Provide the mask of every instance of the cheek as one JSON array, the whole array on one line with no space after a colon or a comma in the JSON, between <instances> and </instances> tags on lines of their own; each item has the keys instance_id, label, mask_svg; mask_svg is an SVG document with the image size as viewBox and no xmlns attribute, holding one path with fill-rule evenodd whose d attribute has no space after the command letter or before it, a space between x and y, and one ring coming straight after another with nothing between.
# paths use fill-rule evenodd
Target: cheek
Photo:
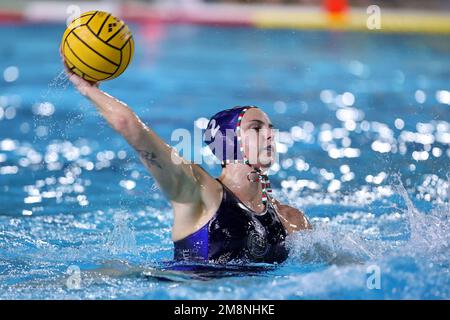
<instances>
[{"instance_id":1,"label":"cheek","mask_svg":"<svg viewBox=\"0 0 450 320\"><path fill-rule=\"evenodd\" d=\"M257 148L259 140L258 135L254 132L253 132L249 131L251 132L247 132L243 135L243 139L242 141L244 149L245 150L247 151L252 149Z\"/></svg>"}]
</instances>

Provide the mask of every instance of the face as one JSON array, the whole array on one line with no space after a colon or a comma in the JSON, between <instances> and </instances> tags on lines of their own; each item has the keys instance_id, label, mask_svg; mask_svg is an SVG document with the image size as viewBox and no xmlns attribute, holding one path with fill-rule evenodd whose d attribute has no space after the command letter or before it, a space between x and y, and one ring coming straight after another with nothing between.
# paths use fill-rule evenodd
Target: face
<instances>
[{"instance_id":1,"label":"face","mask_svg":"<svg viewBox=\"0 0 450 320\"><path fill-rule=\"evenodd\" d=\"M274 132L273 126L268 116L261 110L257 108L251 108L245 112L241 122L241 136L242 140L241 142L245 153L251 164L258 168L267 169L276 161L276 150Z\"/></svg>"}]
</instances>

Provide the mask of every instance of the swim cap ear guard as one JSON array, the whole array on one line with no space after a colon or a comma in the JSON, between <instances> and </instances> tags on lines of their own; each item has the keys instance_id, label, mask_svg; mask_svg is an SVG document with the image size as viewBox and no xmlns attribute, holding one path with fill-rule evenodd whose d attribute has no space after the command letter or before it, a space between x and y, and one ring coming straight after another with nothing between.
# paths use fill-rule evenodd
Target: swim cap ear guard
<instances>
[{"instance_id":1,"label":"swim cap ear guard","mask_svg":"<svg viewBox=\"0 0 450 320\"><path fill-rule=\"evenodd\" d=\"M267 195L272 192L268 176L262 173L260 169L251 165L245 154L243 146L241 143L241 122L245 112L251 108L258 108L254 106L240 106L224 110L214 115L210 120L207 126L205 134L205 142L211 150L214 155L221 161L223 167L230 163L241 163L246 164L253 169L247 176L247 180L254 182L261 182L263 196L262 197L263 203L266 203L268 198Z\"/></svg>"}]
</instances>

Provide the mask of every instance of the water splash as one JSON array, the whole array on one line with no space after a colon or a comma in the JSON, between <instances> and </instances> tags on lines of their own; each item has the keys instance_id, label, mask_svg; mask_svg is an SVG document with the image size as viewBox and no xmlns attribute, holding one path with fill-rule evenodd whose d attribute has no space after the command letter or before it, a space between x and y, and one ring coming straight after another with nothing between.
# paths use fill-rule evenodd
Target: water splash
<instances>
[{"instance_id":1,"label":"water splash","mask_svg":"<svg viewBox=\"0 0 450 320\"><path fill-rule=\"evenodd\" d=\"M70 84L68 77L65 71L63 70L62 70L49 82L47 86L47 90L43 93L41 95L41 99L46 99L53 98L57 100L61 97L63 92L67 89Z\"/></svg>"},{"instance_id":2,"label":"water splash","mask_svg":"<svg viewBox=\"0 0 450 320\"><path fill-rule=\"evenodd\" d=\"M382 259L387 256L393 257L413 257L426 255L429 259L443 261L448 259L446 252L448 252L450 235L449 208L448 203L443 205L435 204L434 208L428 213L420 212L413 203L402 183L399 175L393 175L395 182L390 186L404 201L406 208L401 208L394 202L392 207L396 212L374 217L370 223L366 221L362 230L348 220L347 213L330 218L325 218L314 223L314 230L299 232L289 236L288 243L291 250L291 261L298 263L316 263L328 265L336 265L359 264ZM388 222L392 225L393 221L397 221L391 228L404 230L404 234L399 241L388 241L382 239L386 236L386 228L382 225ZM357 220L371 213L363 212L359 214L354 213L349 215ZM344 216L351 225L346 227Z\"/></svg>"},{"instance_id":3,"label":"water splash","mask_svg":"<svg viewBox=\"0 0 450 320\"><path fill-rule=\"evenodd\" d=\"M133 228L129 226L128 222L129 218L129 214L125 210L121 210L114 214L114 226L112 231L110 235L108 236L106 244L106 248L111 254L116 255L137 255L137 250L135 234Z\"/></svg>"},{"instance_id":4,"label":"water splash","mask_svg":"<svg viewBox=\"0 0 450 320\"><path fill-rule=\"evenodd\" d=\"M449 246L450 233L449 208L449 204L442 206L437 205L427 214L420 212L414 205L398 174L396 177L397 184L393 186L397 192L403 199L406 205L405 215L407 219L407 224L410 234L410 238L406 246L414 252L426 253L430 254L434 252L437 252ZM450 194L450 186L447 189L448 194L447 199Z\"/></svg>"},{"instance_id":5,"label":"water splash","mask_svg":"<svg viewBox=\"0 0 450 320\"><path fill-rule=\"evenodd\" d=\"M291 235L287 245L290 247L290 257L293 262L304 264L310 264L343 265L356 263L358 264L363 263L369 259L375 258L375 253L371 252L360 236L356 232L350 233L345 233L331 225L316 223L313 230L298 232Z\"/></svg>"}]
</instances>

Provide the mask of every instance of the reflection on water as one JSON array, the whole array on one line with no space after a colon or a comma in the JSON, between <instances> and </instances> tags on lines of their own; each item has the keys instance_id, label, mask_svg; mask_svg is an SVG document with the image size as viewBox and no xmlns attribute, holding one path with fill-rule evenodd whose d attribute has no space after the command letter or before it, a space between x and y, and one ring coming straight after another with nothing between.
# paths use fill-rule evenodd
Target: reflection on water
<instances>
[{"instance_id":1,"label":"reflection on water","mask_svg":"<svg viewBox=\"0 0 450 320\"><path fill-rule=\"evenodd\" d=\"M278 199L304 210L314 225L314 230L289 236L290 257L286 263L260 272L240 269L200 274L167 269L173 254L171 235L172 212L153 179L140 164L135 153L96 113L95 108L73 91L62 72L56 48L63 27L45 26L39 28L17 27L14 40L7 27L0 28L0 34L6 41L0 44L0 56L9 60L3 67L0 94L0 298L137 298L160 299L185 298L211 299L384 298L449 298L449 222L450 94L447 80L449 41L440 36L358 34L194 27L158 26L156 38L148 27L134 26L137 41L141 46L132 65L119 79L101 85L110 93L125 101L168 142L173 129L201 127L210 116L222 108L243 104L260 104L280 131L277 148L280 152L280 161L271 168L271 181ZM371 290L365 285L371 265L381 269L381 289ZM80 288L76 290L65 285L77 267L80 271ZM23 51L44 57L39 66L26 58ZM217 175L220 168L205 166L210 172ZM27 44L38 37L41 42L31 47Z\"/></svg>"}]
</instances>

